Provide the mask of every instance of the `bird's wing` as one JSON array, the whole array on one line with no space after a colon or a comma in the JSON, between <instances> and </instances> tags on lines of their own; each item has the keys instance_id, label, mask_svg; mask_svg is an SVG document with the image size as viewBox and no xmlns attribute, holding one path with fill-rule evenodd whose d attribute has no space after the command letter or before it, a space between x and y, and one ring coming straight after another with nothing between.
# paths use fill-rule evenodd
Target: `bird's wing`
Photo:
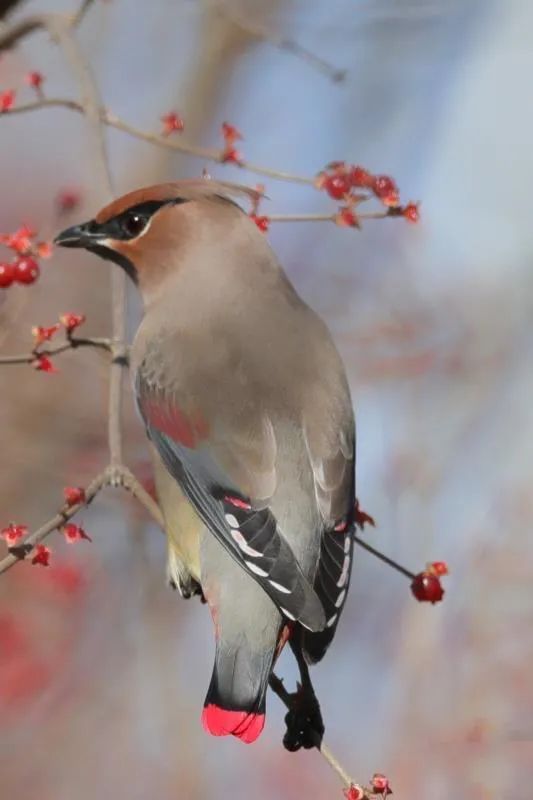
<instances>
[{"instance_id":1,"label":"bird's wing","mask_svg":"<svg viewBox=\"0 0 533 800\"><path fill-rule=\"evenodd\" d=\"M320 420L313 421L313 408L309 414L304 429L306 442L313 473L316 499L322 522L320 551L314 583L314 588L326 612L326 626L321 632L304 634L304 647L308 660L312 662L319 661L324 655L334 636L347 595L352 569L355 496L355 429L349 389L343 380L325 401Z\"/></svg>"},{"instance_id":2,"label":"bird's wing","mask_svg":"<svg viewBox=\"0 0 533 800\"><path fill-rule=\"evenodd\" d=\"M176 480L206 526L229 553L267 593L282 613L312 631L321 631L325 624L324 610L316 592L305 577L290 546L283 536L268 505L276 484L275 464L276 442L272 425L267 417L252 409L248 414L226 408L226 404L208 403L209 411L195 405L189 396L175 391L167 392L145 380L140 369L136 378L136 392L138 405L150 438L157 449L167 469Z\"/></svg>"}]
</instances>

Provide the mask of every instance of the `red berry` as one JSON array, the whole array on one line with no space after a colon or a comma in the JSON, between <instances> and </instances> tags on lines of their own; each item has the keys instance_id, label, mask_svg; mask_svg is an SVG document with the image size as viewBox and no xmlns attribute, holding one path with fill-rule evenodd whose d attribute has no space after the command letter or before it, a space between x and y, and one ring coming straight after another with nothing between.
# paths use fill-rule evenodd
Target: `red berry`
<instances>
[{"instance_id":1,"label":"red berry","mask_svg":"<svg viewBox=\"0 0 533 800\"><path fill-rule=\"evenodd\" d=\"M7 112L13 107L16 95L15 90L6 90L0 94L0 113Z\"/></svg>"},{"instance_id":2,"label":"red berry","mask_svg":"<svg viewBox=\"0 0 533 800\"><path fill-rule=\"evenodd\" d=\"M4 262L0 264L0 288L8 288L12 284L15 279L15 275L14 266L12 263Z\"/></svg>"},{"instance_id":3,"label":"red berry","mask_svg":"<svg viewBox=\"0 0 533 800\"><path fill-rule=\"evenodd\" d=\"M56 205L59 212L62 213L71 211L76 208L80 204L82 197L81 191L76 188L64 188L59 191L56 197Z\"/></svg>"},{"instance_id":4,"label":"red berry","mask_svg":"<svg viewBox=\"0 0 533 800\"><path fill-rule=\"evenodd\" d=\"M350 182L347 174L339 172L332 175L329 175L325 178L323 186L326 192L334 199L341 200L350 192Z\"/></svg>"},{"instance_id":5,"label":"red berry","mask_svg":"<svg viewBox=\"0 0 533 800\"><path fill-rule=\"evenodd\" d=\"M33 283L38 279L40 272L37 262L32 257L22 257L17 260L14 265L14 279L19 283L28 285Z\"/></svg>"},{"instance_id":6,"label":"red berry","mask_svg":"<svg viewBox=\"0 0 533 800\"><path fill-rule=\"evenodd\" d=\"M35 348L44 342L51 340L54 335L61 327L59 323L57 323L49 327L37 326L32 327L32 334L35 340Z\"/></svg>"},{"instance_id":7,"label":"red berry","mask_svg":"<svg viewBox=\"0 0 533 800\"><path fill-rule=\"evenodd\" d=\"M372 789L374 793L384 795L391 794L392 792L388 778L384 774L375 773L372 778L371 783Z\"/></svg>"},{"instance_id":8,"label":"red berry","mask_svg":"<svg viewBox=\"0 0 533 800\"><path fill-rule=\"evenodd\" d=\"M359 166L352 166L348 174L351 186L355 188L372 188L373 178L371 173L365 169Z\"/></svg>"},{"instance_id":9,"label":"red berry","mask_svg":"<svg viewBox=\"0 0 533 800\"><path fill-rule=\"evenodd\" d=\"M222 163L234 163L241 166L243 159L242 154L234 148L230 146L225 148L222 154L221 159Z\"/></svg>"},{"instance_id":10,"label":"red berry","mask_svg":"<svg viewBox=\"0 0 533 800\"><path fill-rule=\"evenodd\" d=\"M396 206L399 201L399 191L393 179L385 175L378 175L373 178L372 184L372 188L376 196L387 206Z\"/></svg>"},{"instance_id":11,"label":"red berry","mask_svg":"<svg viewBox=\"0 0 533 800\"><path fill-rule=\"evenodd\" d=\"M420 218L420 214L418 204L412 202L403 207L402 214L407 221L414 224L418 222Z\"/></svg>"},{"instance_id":12,"label":"red berry","mask_svg":"<svg viewBox=\"0 0 533 800\"><path fill-rule=\"evenodd\" d=\"M41 89L42 84L45 77L40 72L36 71L30 71L26 76L26 83L31 87L37 90Z\"/></svg>"},{"instance_id":13,"label":"red berry","mask_svg":"<svg viewBox=\"0 0 533 800\"><path fill-rule=\"evenodd\" d=\"M438 576L427 572L422 572L415 576L411 584L411 590L416 599L422 602L429 602L433 604L441 601L444 595L444 590Z\"/></svg>"},{"instance_id":14,"label":"red berry","mask_svg":"<svg viewBox=\"0 0 533 800\"><path fill-rule=\"evenodd\" d=\"M267 216L258 216L254 214L250 214L250 217L255 223L261 232L265 233L269 230L270 220Z\"/></svg>"},{"instance_id":15,"label":"red berry","mask_svg":"<svg viewBox=\"0 0 533 800\"><path fill-rule=\"evenodd\" d=\"M85 502L86 498L85 492L84 488L80 487L65 487L63 491L64 493L66 503L69 507L80 504Z\"/></svg>"}]
</instances>

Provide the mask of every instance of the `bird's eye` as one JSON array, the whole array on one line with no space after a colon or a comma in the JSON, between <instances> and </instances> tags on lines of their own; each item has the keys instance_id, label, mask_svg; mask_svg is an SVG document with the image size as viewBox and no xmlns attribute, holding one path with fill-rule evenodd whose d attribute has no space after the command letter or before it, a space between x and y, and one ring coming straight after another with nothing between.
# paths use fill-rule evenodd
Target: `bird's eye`
<instances>
[{"instance_id":1,"label":"bird's eye","mask_svg":"<svg viewBox=\"0 0 533 800\"><path fill-rule=\"evenodd\" d=\"M143 216L137 213L131 213L126 215L122 226L124 230L129 237L136 237L142 232L146 225L147 221Z\"/></svg>"}]
</instances>

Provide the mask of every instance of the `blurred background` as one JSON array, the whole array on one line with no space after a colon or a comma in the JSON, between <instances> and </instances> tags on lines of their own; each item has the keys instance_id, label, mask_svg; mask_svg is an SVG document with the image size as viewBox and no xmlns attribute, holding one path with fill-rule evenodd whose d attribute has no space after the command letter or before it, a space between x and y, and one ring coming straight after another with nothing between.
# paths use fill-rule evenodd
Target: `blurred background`
<instances>
[{"instance_id":1,"label":"blurred background","mask_svg":"<svg viewBox=\"0 0 533 800\"><path fill-rule=\"evenodd\" d=\"M529 98L533 65L533 5L526 0L293 0L155 1L96 0L78 35L95 69L106 106L135 125L157 133L160 115L175 108L185 118L187 141L219 146L221 121L232 121L246 137L241 150L254 163L311 176L332 159L344 159L396 177L404 199L422 200L420 225L391 220L368 222L360 233L325 223L273 225L269 237L299 292L328 322L347 365L358 413L358 497L378 523L370 542L416 571L435 558L449 562L445 602L435 607L415 603L403 578L359 550L347 607L328 657L313 672L331 747L356 780L367 781L375 770L388 774L397 798L530 800L533 775L533 548L530 531L533 514L532 307L531 147L533 124ZM22 563L0 578L0 797L4 800L60 800L230 797L236 800L340 798L339 780L316 753L287 754L281 747L284 709L272 695L265 733L253 747L208 737L198 721L212 666L213 639L209 614L196 600L185 602L165 587L165 539L124 495L107 492L80 519L94 541L70 546L53 535L53 567L46 570ZM1 368L0 528L12 519L33 529L57 510L64 485L82 485L106 463L106 358L89 351L67 354L56 361L61 373L50 376L20 365ZM94 184L84 120L64 109L0 119L0 231L11 231L26 221L48 239L63 225L91 216L102 203L101 189ZM109 333L109 267L81 253L60 252L46 263L36 285L0 291L0 353L29 351L32 324L50 325L61 311L85 311L87 335ZM206 165L211 175L256 184L256 176L152 147L113 130L106 132L117 195L140 185L199 174ZM44 73L49 96L77 96L59 51L38 33L0 59L0 90L19 88L17 103L33 99L23 79L30 69ZM310 187L267 181L264 213L330 211L333 202ZM144 437L127 396L127 461L138 474L149 480ZM340 84L308 61L274 45L280 37L294 41L347 74ZM18 4L11 19L36 11L72 11L72 3L44 0ZM58 216L56 196L67 188L79 192L83 202L71 215ZM292 686L295 676L290 658L282 657L279 670ZM130 297L129 322L132 333L139 319L138 303Z\"/></svg>"}]
</instances>

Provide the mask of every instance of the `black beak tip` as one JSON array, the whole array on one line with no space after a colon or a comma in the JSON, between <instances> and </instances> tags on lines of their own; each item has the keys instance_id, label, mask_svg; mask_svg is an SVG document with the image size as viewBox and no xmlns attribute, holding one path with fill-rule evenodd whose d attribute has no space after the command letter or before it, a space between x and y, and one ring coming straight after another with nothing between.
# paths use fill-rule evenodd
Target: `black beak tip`
<instances>
[{"instance_id":1,"label":"black beak tip","mask_svg":"<svg viewBox=\"0 0 533 800\"><path fill-rule=\"evenodd\" d=\"M54 239L54 244L59 246L75 248L76 247L84 247L83 238L83 231L80 226L74 226L61 231Z\"/></svg>"}]
</instances>

